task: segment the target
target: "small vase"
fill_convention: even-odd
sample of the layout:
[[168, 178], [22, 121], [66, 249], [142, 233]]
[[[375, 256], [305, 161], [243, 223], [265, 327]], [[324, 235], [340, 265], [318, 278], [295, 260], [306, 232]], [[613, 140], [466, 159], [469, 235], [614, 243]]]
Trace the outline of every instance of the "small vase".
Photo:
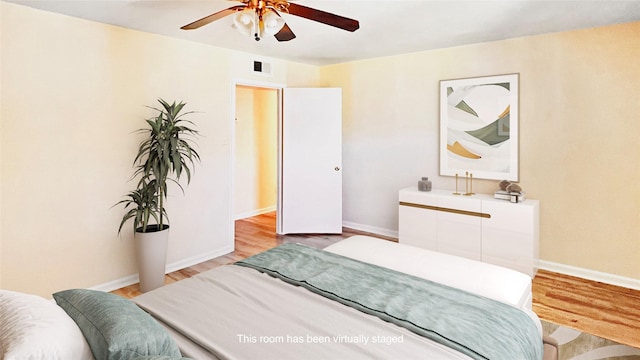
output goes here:
[[432, 182], [428, 180], [428, 177], [422, 177], [420, 181], [418, 183], [418, 190], [421, 191], [431, 191], [432, 187]]

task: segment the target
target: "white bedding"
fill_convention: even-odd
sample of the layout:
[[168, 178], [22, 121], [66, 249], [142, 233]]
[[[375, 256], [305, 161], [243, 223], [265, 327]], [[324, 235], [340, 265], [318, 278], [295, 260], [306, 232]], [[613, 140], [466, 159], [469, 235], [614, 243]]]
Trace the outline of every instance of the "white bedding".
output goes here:
[[0, 289], [0, 359], [9, 360], [64, 360], [68, 359], [93, 360], [90, 348], [81, 331], [65, 311], [53, 302], [39, 296]]

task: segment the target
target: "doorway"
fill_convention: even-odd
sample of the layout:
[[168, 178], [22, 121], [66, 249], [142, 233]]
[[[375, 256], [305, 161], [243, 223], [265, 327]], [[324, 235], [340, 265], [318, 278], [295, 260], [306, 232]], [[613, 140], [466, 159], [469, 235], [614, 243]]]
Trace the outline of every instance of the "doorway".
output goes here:
[[232, 128], [231, 215], [232, 228], [235, 234], [235, 221], [274, 211], [276, 215], [276, 233], [340, 233], [342, 228], [341, 121], [341, 90], [333, 88], [288, 88], [265, 85], [235, 83], [233, 88], [235, 111]]
[[234, 161], [232, 212], [234, 221], [274, 211], [276, 211], [278, 187], [278, 119], [279, 113], [278, 102], [279, 90], [274, 88], [235, 84], [235, 102]]

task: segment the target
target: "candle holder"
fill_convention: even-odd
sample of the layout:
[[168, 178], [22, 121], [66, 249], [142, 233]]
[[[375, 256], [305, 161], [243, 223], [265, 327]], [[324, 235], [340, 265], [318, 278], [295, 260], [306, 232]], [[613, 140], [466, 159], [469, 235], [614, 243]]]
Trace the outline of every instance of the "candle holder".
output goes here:
[[472, 189], [473, 175], [467, 171], [465, 174], [465, 193], [461, 194], [464, 196], [469, 196], [476, 195], [474, 194]]
[[460, 191], [459, 193], [458, 190], [458, 177], [459, 177], [457, 173], [455, 175], [455, 193], [454, 191], [453, 195], [461, 195]]
[[466, 196], [470, 196], [471, 194], [469, 191], [469, 171], [465, 172], [465, 192], [461, 195]]

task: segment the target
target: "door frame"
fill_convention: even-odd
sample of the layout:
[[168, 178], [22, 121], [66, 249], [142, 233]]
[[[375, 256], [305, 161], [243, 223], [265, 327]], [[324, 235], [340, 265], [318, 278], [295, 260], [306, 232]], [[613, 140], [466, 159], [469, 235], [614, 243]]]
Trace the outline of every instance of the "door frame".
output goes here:
[[[257, 88], [277, 90], [277, 158], [277, 185], [276, 208], [276, 220], [280, 218], [281, 204], [281, 165], [282, 151], [281, 134], [283, 114], [282, 111], [282, 99], [283, 89], [287, 87], [286, 84], [253, 80], [239, 79], [232, 79], [231, 84], [231, 102], [230, 133], [230, 147], [229, 156], [231, 168], [229, 172], [230, 196], [229, 195], [230, 233], [230, 240], [233, 248], [235, 249], [235, 228], [234, 205], [235, 177], [236, 155], [236, 114], [236, 90], [237, 86], [245, 86]], [[280, 227], [278, 221], [276, 223], [276, 234]]]

